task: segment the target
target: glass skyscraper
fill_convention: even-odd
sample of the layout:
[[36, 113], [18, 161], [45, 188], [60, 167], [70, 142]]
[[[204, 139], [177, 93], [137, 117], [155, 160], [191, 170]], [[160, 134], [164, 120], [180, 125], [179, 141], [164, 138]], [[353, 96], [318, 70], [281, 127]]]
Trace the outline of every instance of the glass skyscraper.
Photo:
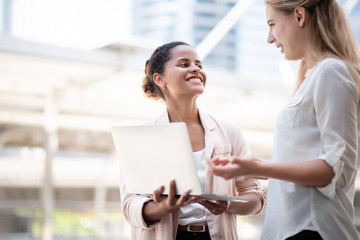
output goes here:
[[[268, 28], [265, 17], [265, 5], [263, 0], [255, 0], [231, 29], [213, 49], [204, 61], [206, 66], [216, 67], [228, 70], [236, 74], [240, 85], [246, 89], [261, 88], [287, 91], [294, 83], [295, 74], [297, 66], [297, 62], [290, 62], [285, 60], [278, 49], [274, 46], [267, 43]], [[177, 40], [185, 41], [195, 47], [201, 42], [238, 1], [234, 0], [163, 0], [156, 1], [152, 0], [133, 0], [133, 34], [145, 37], [157, 39], [166, 42]], [[350, 21], [359, 41], [360, 41], [360, 3], [358, 2], [349, 15]], [[341, 5], [345, 1], [339, 1]]]
[[[160, 1], [148, 0], [133, 0], [133, 34], [144, 37], [153, 38], [166, 42], [177, 40], [184, 41], [195, 47], [207, 36], [214, 27], [236, 3], [236, 0], [225, 0], [221, 1], [207, 0], [164, 0]], [[235, 25], [215, 47], [211, 53], [206, 59], [207, 64], [220, 66], [231, 71], [236, 68], [235, 50], [237, 46], [237, 28]]]

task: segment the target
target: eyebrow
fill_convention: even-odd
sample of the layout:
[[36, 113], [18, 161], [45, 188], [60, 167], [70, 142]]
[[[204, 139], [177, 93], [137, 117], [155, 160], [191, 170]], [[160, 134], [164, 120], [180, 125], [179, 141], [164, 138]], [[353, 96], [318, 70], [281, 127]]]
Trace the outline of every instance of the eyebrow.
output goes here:
[[[177, 60], [177, 62], [182, 61], [191, 61], [189, 59], [185, 58], [181, 58]], [[199, 60], [195, 60], [196, 63], [203, 63]]]

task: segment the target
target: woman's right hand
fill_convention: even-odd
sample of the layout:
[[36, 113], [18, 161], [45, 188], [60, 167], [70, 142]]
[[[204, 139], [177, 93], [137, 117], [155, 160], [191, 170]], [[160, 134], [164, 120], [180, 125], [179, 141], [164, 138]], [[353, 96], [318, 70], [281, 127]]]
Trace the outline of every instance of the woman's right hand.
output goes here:
[[215, 175], [222, 177], [227, 180], [237, 177], [241, 176], [245, 176], [256, 177], [254, 173], [256, 169], [256, 163], [260, 160], [258, 160], [254, 158], [242, 159], [236, 157], [232, 157], [228, 159], [221, 159], [217, 158], [211, 159], [206, 159], [207, 167], [208, 165], [208, 170]]
[[189, 196], [189, 191], [185, 192], [179, 197], [176, 196], [176, 187], [175, 180], [171, 180], [169, 184], [169, 192], [167, 195], [163, 195], [164, 187], [162, 186], [157, 189], [153, 192], [153, 201], [147, 202], [144, 206], [143, 211], [143, 215], [144, 219], [148, 224], [159, 221], [162, 217], [180, 208], [181, 207], [193, 202], [194, 198]]
[[168, 195], [162, 195], [162, 193], [164, 189], [164, 187], [162, 186], [154, 191], [153, 193], [153, 197], [154, 201], [160, 205], [160, 207], [171, 212], [174, 210], [179, 208], [192, 202], [193, 199], [188, 197], [190, 191], [183, 193], [180, 197], [176, 197], [176, 187], [175, 180], [171, 180], [169, 184], [169, 191]]

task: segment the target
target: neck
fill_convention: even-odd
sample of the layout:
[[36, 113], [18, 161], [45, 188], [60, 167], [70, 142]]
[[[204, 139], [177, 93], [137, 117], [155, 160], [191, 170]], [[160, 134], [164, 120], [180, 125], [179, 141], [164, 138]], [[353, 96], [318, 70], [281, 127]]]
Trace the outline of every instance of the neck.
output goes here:
[[302, 40], [301, 38], [302, 44], [303, 53], [302, 60], [303, 60], [305, 69], [310, 69], [315, 66], [318, 61], [320, 60], [322, 55], [319, 46], [316, 45], [316, 43], [311, 36], [311, 35], [307, 26], [303, 31]]
[[198, 110], [195, 100], [187, 101], [172, 101], [168, 99], [166, 102], [167, 109], [169, 117], [170, 122], [185, 122], [186, 124], [199, 123], [200, 121], [199, 117]]
[[322, 50], [312, 44], [311, 47], [308, 47], [309, 51], [306, 52], [303, 58], [303, 60], [305, 64], [306, 69], [310, 69], [315, 66], [318, 62], [327, 57], [328, 57], [329, 54], [325, 54], [327, 53], [320, 51]]
[[316, 64], [320, 59], [317, 54], [312, 52], [313, 53], [308, 53], [303, 59], [305, 66], [306, 69], [310, 69], [316, 65]]

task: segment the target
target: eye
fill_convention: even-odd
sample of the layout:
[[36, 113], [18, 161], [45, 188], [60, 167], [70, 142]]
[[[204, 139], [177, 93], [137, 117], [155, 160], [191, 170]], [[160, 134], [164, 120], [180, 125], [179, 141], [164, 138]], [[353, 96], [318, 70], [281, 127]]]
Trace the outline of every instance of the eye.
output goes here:
[[202, 65], [197, 65], [198, 68], [203, 69]]
[[180, 63], [179, 66], [186, 67], [188, 67], [188, 63], [183, 62], [185, 63]]

